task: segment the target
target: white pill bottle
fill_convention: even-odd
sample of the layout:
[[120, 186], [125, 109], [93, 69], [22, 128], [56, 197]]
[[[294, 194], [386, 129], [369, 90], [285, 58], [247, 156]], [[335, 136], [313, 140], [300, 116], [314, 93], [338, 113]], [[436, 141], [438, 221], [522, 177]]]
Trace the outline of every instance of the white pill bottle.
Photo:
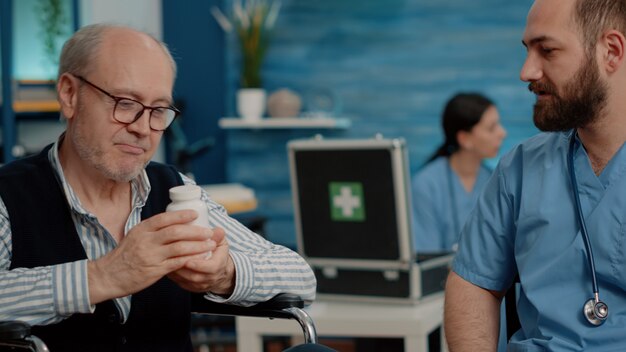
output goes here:
[[[196, 185], [183, 185], [174, 187], [169, 190], [169, 194], [171, 202], [166, 209], [167, 212], [189, 209], [194, 210], [198, 213], [198, 217], [192, 222], [190, 224], [209, 228], [210, 226], [208, 215], [208, 210], [205, 203], [201, 199], [201, 195], [202, 191], [200, 187]], [[210, 258], [212, 253], [208, 251], [206, 258]]]

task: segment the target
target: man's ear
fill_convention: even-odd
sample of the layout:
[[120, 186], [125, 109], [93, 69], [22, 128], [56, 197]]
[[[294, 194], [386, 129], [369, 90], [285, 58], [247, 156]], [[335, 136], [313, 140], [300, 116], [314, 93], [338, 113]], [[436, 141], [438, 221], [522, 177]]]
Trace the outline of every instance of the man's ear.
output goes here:
[[67, 73], [63, 73], [59, 78], [57, 84], [57, 93], [61, 111], [64, 117], [68, 119], [72, 119], [78, 110], [77, 106], [78, 96], [78, 80], [73, 76]]
[[602, 53], [602, 63], [608, 73], [612, 73], [618, 70], [624, 61], [626, 40], [623, 33], [616, 30], [609, 30], [602, 35], [599, 42]]

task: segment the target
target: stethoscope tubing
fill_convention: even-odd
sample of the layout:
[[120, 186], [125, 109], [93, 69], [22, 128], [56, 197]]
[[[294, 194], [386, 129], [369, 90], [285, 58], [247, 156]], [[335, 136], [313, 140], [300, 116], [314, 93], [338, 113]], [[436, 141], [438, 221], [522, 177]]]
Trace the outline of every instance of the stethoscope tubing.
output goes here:
[[576, 135], [576, 131], [574, 131], [571, 138], [568, 155], [568, 164], [571, 182], [572, 184], [576, 207], [578, 215], [578, 221], [581, 227], [581, 234], [585, 248], [586, 249], [588, 262], [591, 273], [593, 293], [595, 297], [599, 297], [599, 290], [597, 282], [595, 266], [595, 262], [588, 232], [586, 227], [586, 223], [582, 212], [582, 208], [578, 188], [576, 174], [574, 167], [574, 152]]

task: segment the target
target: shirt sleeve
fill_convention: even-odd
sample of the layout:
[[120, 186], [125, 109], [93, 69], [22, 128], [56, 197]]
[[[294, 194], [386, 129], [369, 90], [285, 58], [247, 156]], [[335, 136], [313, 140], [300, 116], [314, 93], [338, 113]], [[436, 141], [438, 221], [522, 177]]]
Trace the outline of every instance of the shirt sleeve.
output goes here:
[[[215, 202], [203, 191], [202, 198], [207, 206], [211, 225], [225, 230], [230, 249], [230, 255], [235, 265], [236, 273], [236, 280], [234, 292], [227, 299], [210, 293], [205, 296], [212, 301], [235, 303], [241, 305], [250, 305], [268, 300], [280, 293], [290, 293], [299, 295], [304, 301], [311, 301], [315, 300], [316, 280], [312, 270], [308, 264], [300, 255], [289, 249], [266, 240], [246, 227], [235, 219], [229, 216], [224, 207]], [[189, 184], [194, 182], [183, 176], [185, 183]]]
[[507, 190], [507, 180], [502, 169], [502, 161], [486, 185], [484, 191], [471, 213], [461, 233], [458, 252], [453, 260], [453, 270], [464, 279], [476, 285], [489, 290], [504, 291], [512, 284], [516, 270], [514, 252], [515, 232], [514, 225], [513, 194]]
[[12, 237], [10, 221], [6, 207], [0, 198], [0, 321], [9, 320], [18, 320], [26, 322], [32, 325], [43, 325], [56, 323], [75, 313], [91, 313], [96, 308], [90, 305], [88, 296], [86, 260], [50, 266], [31, 268], [17, 268], [10, 270], [12, 251]]

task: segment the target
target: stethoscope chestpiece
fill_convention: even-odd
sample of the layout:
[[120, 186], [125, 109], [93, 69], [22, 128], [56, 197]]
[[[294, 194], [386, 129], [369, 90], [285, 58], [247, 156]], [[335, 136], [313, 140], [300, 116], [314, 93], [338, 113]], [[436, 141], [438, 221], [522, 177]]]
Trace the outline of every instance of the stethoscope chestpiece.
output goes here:
[[588, 322], [595, 326], [599, 326], [603, 324], [607, 319], [609, 314], [608, 305], [598, 299], [592, 298], [585, 303], [583, 310], [584, 315]]

